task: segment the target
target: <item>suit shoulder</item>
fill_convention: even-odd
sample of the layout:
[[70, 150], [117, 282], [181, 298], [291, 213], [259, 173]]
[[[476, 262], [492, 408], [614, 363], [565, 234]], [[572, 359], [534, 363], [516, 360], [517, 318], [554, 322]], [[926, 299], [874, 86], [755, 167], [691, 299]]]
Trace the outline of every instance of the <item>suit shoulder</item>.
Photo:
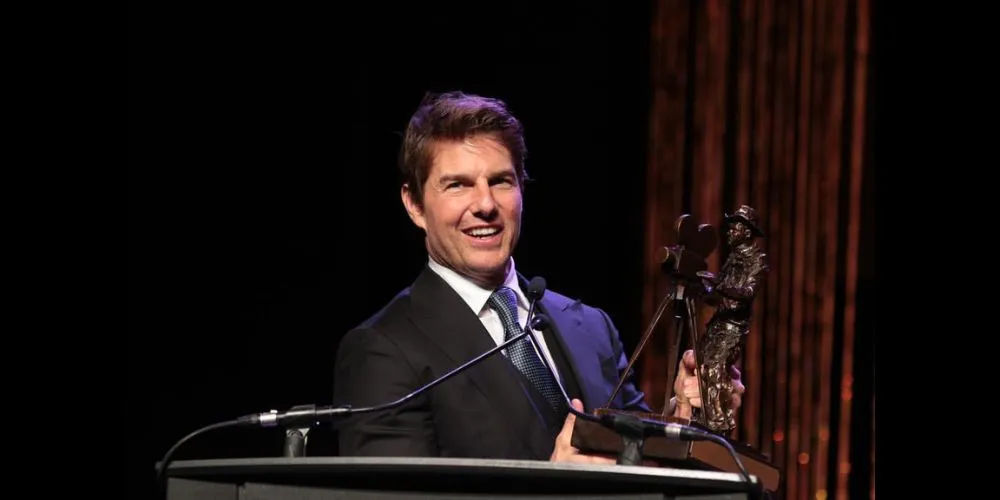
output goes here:
[[545, 292], [545, 297], [552, 306], [564, 311], [573, 311], [587, 315], [594, 314], [605, 315], [604, 311], [599, 307], [590, 305], [585, 303], [579, 299], [570, 297], [554, 291], [549, 290]]
[[407, 287], [400, 291], [389, 301], [377, 311], [357, 325], [351, 330], [360, 330], [381, 329], [385, 327], [390, 327], [398, 321], [407, 317], [411, 307], [411, 288]]
[[406, 336], [410, 307], [410, 288], [404, 288], [376, 312], [343, 334], [338, 343], [338, 364], [352, 362], [349, 358], [360, 352], [376, 350], [384, 354], [390, 352], [398, 354], [404, 353], [407, 343]]

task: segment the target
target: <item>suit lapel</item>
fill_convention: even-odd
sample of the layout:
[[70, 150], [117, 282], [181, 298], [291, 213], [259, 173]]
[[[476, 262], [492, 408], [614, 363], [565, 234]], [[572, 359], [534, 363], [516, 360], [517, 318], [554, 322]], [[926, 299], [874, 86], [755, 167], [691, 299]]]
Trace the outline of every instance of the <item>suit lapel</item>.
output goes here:
[[[413, 319], [416, 325], [450, 360], [451, 366], [437, 367], [441, 375], [497, 346], [478, 318], [456, 292], [431, 270], [426, 267], [411, 288], [411, 296], [414, 306]], [[506, 422], [512, 434], [520, 437], [533, 454], [542, 459], [547, 459], [552, 447], [553, 438], [547, 430], [543, 419], [530, 402], [530, 398], [518, 380], [516, 369], [501, 352], [496, 353], [463, 372], [480, 390], [499, 420]]]
[[[581, 304], [549, 295], [543, 295], [538, 308], [551, 318], [554, 332], [567, 359], [567, 363], [570, 367], [580, 389], [585, 409], [590, 409], [605, 405], [602, 380], [593, 378], [601, 373], [600, 359], [594, 354], [600, 351], [592, 343], [592, 336], [583, 334], [591, 326], [583, 323], [582, 315], [577, 309]], [[563, 374], [564, 377], [570, 374]]]

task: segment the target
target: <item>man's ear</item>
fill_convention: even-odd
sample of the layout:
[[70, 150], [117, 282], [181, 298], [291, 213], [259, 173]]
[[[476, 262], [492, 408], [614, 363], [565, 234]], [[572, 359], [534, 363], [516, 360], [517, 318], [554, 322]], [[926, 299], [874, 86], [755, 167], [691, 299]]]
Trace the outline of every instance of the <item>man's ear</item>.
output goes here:
[[410, 189], [408, 184], [403, 184], [400, 193], [403, 204], [409, 216], [415, 225], [426, 231], [426, 224], [422, 208], [416, 202], [414, 199], [414, 194]]

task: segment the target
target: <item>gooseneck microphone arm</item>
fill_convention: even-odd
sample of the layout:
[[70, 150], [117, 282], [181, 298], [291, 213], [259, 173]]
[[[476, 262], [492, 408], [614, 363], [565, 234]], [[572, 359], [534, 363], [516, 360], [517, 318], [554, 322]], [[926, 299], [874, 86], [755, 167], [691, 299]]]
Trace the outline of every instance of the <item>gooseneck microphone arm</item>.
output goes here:
[[330, 405], [303, 410], [291, 410], [283, 412], [273, 412], [248, 415], [240, 418], [244, 425], [258, 425], [264, 427], [272, 427], [278, 425], [288, 425], [293, 423], [303, 425], [314, 425], [319, 419], [338, 417], [345, 417], [360, 414], [382, 411], [399, 407], [441, 383], [449, 379], [525, 337], [528, 333], [526, 331], [511, 338], [472, 359], [432, 381], [397, 400], [379, 405], [364, 407], [353, 407], [349, 405], [336, 406]]
[[[555, 375], [555, 371], [543, 355], [540, 343], [533, 330], [542, 330], [549, 326], [551, 319], [543, 313], [534, 312], [531, 307], [527, 318], [525, 331], [538, 352], [543, 364], [552, 373], [556, 384], [563, 396], [569, 412], [579, 418], [600, 424], [618, 433], [622, 438], [625, 444], [623, 452], [618, 456], [618, 465], [642, 465], [642, 447], [646, 438], [663, 436], [672, 439], [686, 441], [708, 440], [725, 447], [737, 465], [744, 480], [754, 496], [758, 496], [763, 490], [755, 489], [755, 484], [732, 445], [721, 436], [689, 426], [643, 419], [627, 413], [611, 413], [599, 416], [577, 410], [572, 406], [570, 397]], [[540, 277], [534, 277], [529, 284], [527, 295], [533, 307], [546, 290], [545, 280]]]
[[[286, 411], [280, 412], [273, 410], [269, 412], [246, 415], [233, 420], [210, 424], [183, 437], [168, 450], [157, 468], [157, 479], [161, 484], [166, 476], [166, 470], [176, 450], [189, 440], [208, 431], [231, 427], [273, 427], [281, 425], [287, 428], [291, 426], [310, 427], [324, 419], [331, 420], [362, 414], [382, 411], [399, 407], [427, 391], [477, 364], [529, 335], [531, 328], [526, 328], [523, 332], [490, 349], [408, 394], [394, 401], [374, 406], [354, 407], [350, 405], [298, 406]], [[529, 311], [534, 311], [537, 299], [530, 302]]]
[[[526, 329], [521, 333], [516, 335], [459, 366], [432, 381], [397, 400], [374, 406], [353, 408], [349, 405], [336, 406], [332, 405], [301, 409], [293, 409], [283, 412], [275, 412], [252, 414], [238, 418], [247, 425], [258, 425], [266, 427], [272, 427], [277, 425], [302, 424], [313, 424], [319, 419], [376, 412], [396, 408], [419, 396], [432, 388], [479, 363], [490, 356], [529, 335], [531, 329]], [[529, 297], [529, 317], [535, 312], [537, 302], [542, 294], [532, 292], [540, 286], [544, 291], [545, 283], [543, 278], [535, 278], [529, 283], [527, 296]]]

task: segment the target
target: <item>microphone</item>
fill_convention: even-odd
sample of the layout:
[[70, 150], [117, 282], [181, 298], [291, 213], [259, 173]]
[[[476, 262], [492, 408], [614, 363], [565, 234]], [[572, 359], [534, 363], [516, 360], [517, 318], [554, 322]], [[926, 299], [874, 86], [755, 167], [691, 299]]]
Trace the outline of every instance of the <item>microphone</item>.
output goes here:
[[[534, 314], [536, 314], [535, 308], [537, 303], [545, 293], [547, 286], [545, 279], [539, 276], [536, 276], [529, 281], [525, 295], [529, 302], [529, 306], [527, 316], [527, 325], [531, 325], [531, 321]], [[535, 342], [532, 334], [531, 341], [537, 347], [537, 342]]]

